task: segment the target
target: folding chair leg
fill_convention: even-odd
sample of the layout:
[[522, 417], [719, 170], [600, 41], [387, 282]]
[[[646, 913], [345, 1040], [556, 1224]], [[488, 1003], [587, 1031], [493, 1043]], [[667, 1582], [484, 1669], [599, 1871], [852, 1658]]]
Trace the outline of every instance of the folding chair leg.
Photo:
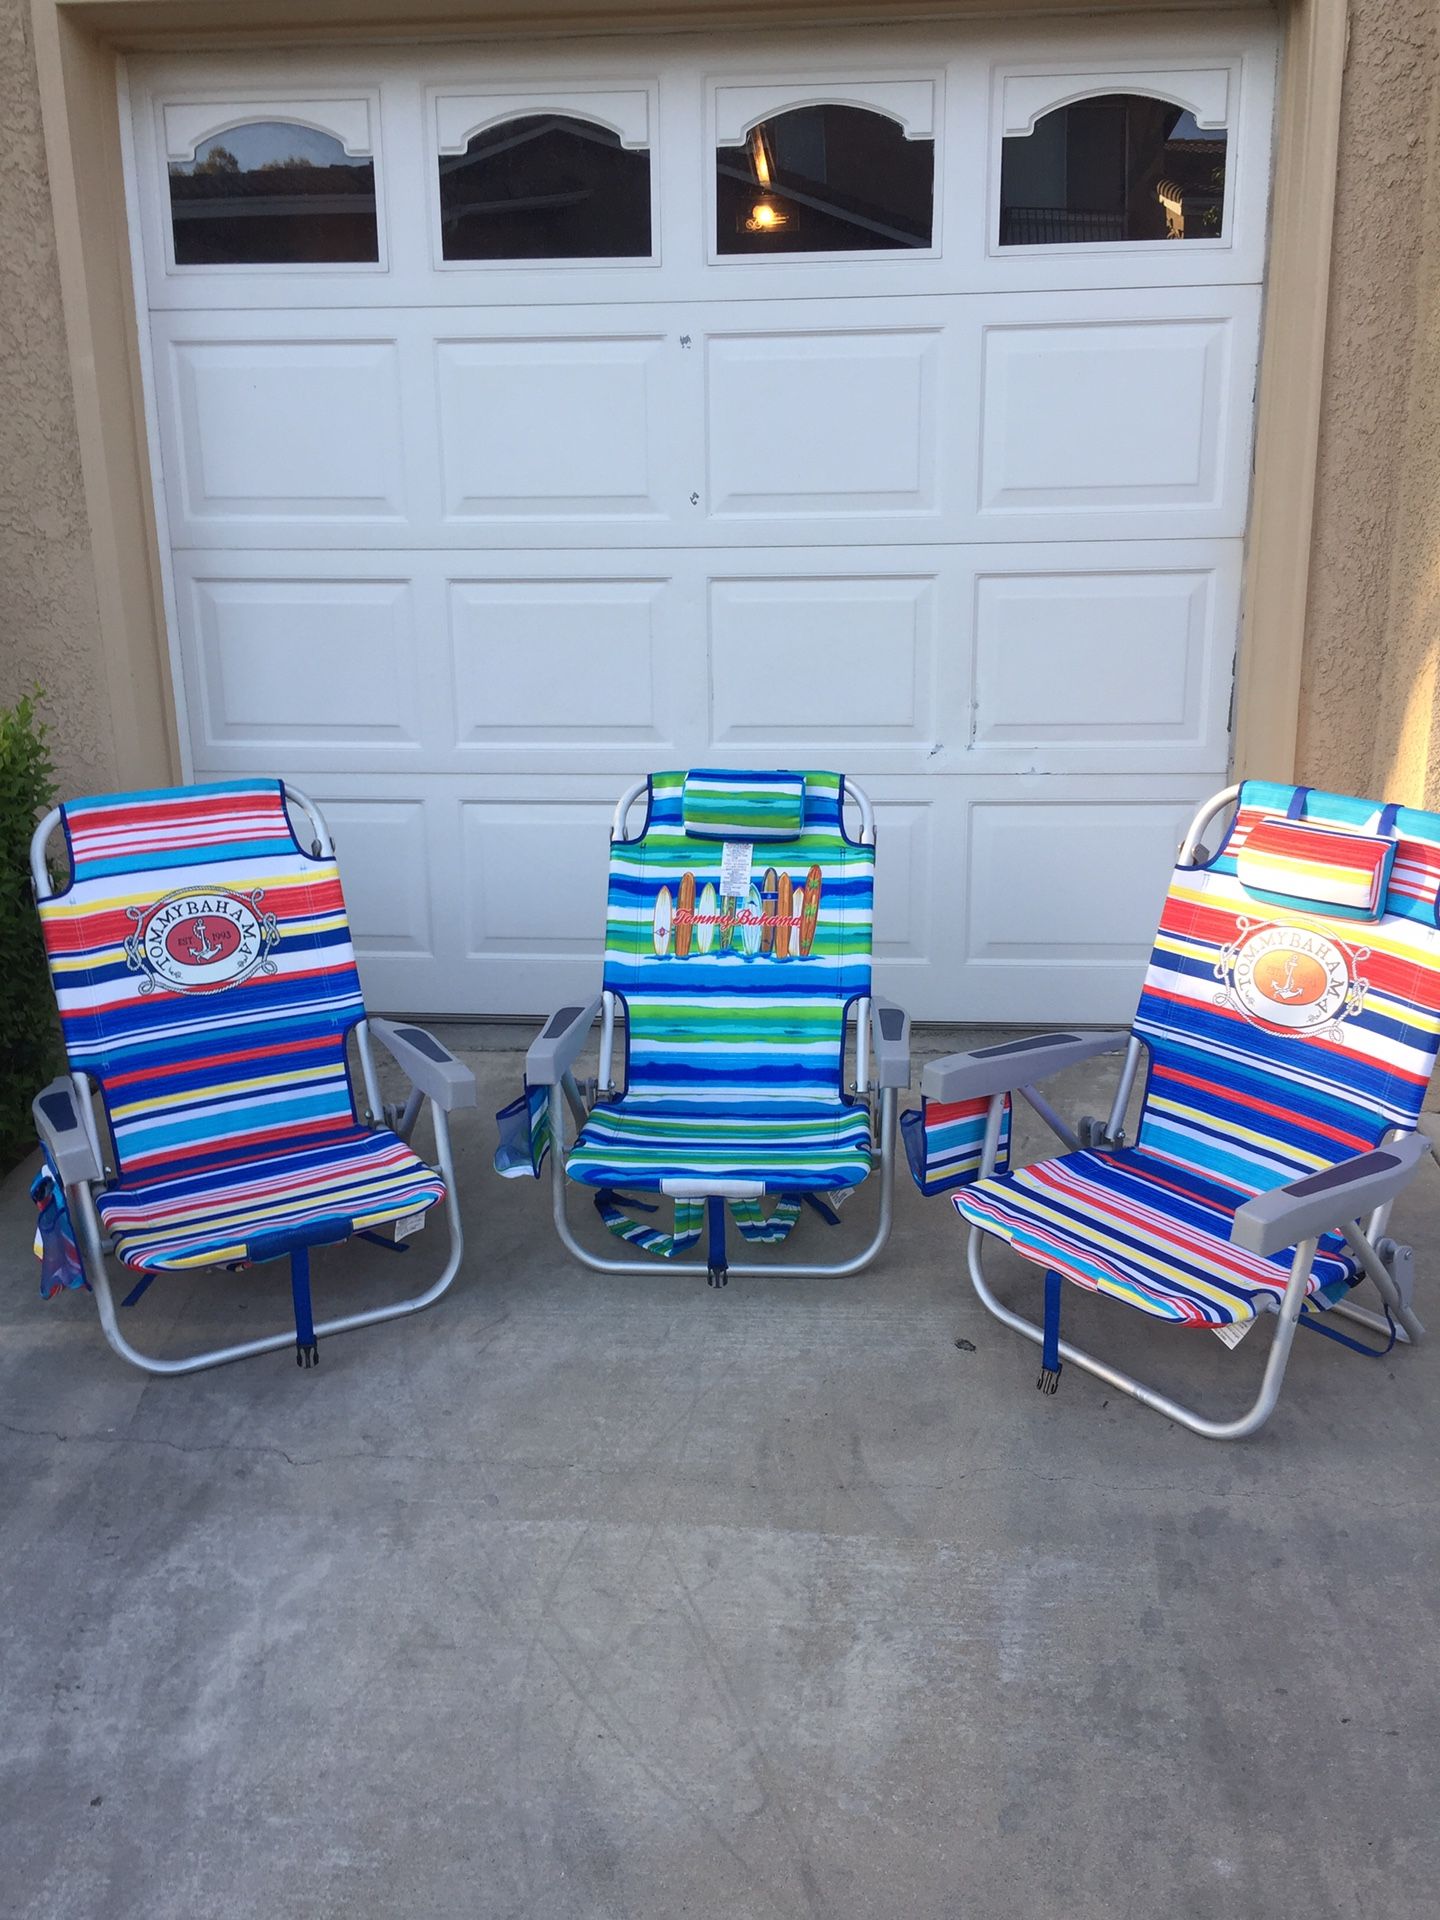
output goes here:
[[[120, 1329], [105, 1260], [101, 1228], [89, 1187], [76, 1187], [69, 1194], [86, 1276], [93, 1290], [104, 1335], [112, 1348], [124, 1359], [154, 1375], [176, 1375], [197, 1372], [251, 1356], [295, 1346], [295, 1329], [174, 1359], [164, 1359], [145, 1354], [130, 1343]], [[437, 1159], [446, 1187], [444, 1205], [448, 1229], [449, 1249], [443, 1272], [427, 1290], [394, 1304], [323, 1321], [313, 1327], [315, 1339], [409, 1315], [432, 1305], [448, 1290], [460, 1266], [464, 1247], [447, 1116], [439, 1107], [433, 1108]]]
[[[898, 1089], [886, 1088], [881, 1091], [880, 1164], [877, 1175], [880, 1185], [879, 1217], [874, 1235], [866, 1247], [849, 1259], [833, 1263], [730, 1262], [727, 1274], [747, 1276], [844, 1277], [861, 1271], [879, 1255], [888, 1240], [893, 1216], [895, 1163], [898, 1149]], [[582, 1264], [599, 1273], [652, 1274], [657, 1271], [654, 1260], [624, 1259], [595, 1255], [579, 1243], [568, 1218], [568, 1184], [565, 1173], [564, 1107], [559, 1089], [552, 1087], [550, 1097], [552, 1138], [551, 1171], [552, 1216], [562, 1245]], [[665, 1263], [666, 1272], [710, 1276], [706, 1262], [672, 1260]]]
[[[1066, 1341], [1059, 1341], [1059, 1356], [1199, 1435], [1213, 1440], [1235, 1440], [1255, 1433], [1268, 1419], [1277, 1403], [1317, 1247], [1315, 1239], [1297, 1244], [1258, 1396], [1247, 1413], [1226, 1422], [1207, 1418]], [[967, 1236], [967, 1260], [971, 1281], [980, 1300], [997, 1319], [1029, 1339], [1043, 1346], [1044, 1328], [1005, 1306], [992, 1292], [983, 1274], [983, 1229], [972, 1225]]]

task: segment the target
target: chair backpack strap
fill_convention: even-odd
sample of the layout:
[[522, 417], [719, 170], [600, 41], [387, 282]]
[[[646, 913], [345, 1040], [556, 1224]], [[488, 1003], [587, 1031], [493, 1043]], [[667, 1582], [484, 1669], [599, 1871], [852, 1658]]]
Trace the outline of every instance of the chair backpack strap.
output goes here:
[[678, 1198], [674, 1203], [674, 1229], [670, 1234], [636, 1220], [624, 1209], [632, 1208], [641, 1213], [654, 1214], [658, 1208], [629, 1196], [622, 1196], [610, 1189], [599, 1189], [594, 1196], [594, 1206], [607, 1229], [618, 1237], [646, 1251], [668, 1259], [687, 1251], [698, 1241], [704, 1222], [704, 1200]]

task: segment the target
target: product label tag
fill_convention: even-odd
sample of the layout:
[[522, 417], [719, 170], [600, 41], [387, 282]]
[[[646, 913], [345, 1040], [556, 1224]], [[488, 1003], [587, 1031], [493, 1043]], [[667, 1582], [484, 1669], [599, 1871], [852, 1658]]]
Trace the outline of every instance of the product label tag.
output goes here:
[[753, 843], [733, 841], [723, 844], [719, 890], [722, 896], [738, 896], [743, 900], [749, 893], [753, 854]]
[[402, 1217], [394, 1223], [394, 1234], [397, 1242], [406, 1239], [423, 1228], [426, 1217], [424, 1211], [420, 1211]]
[[1214, 1327], [1210, 1330], [1229, 1348], [1233, 1350], [1257, 1322], [1252, 1318], [1247, 1320]]

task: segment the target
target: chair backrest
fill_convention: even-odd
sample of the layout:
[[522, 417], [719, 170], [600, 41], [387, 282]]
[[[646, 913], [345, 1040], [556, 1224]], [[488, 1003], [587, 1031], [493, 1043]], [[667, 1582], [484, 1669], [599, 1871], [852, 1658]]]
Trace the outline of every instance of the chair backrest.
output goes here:
[[623, 998], [628, 1012], [628, 1086], [678, 1094], [732, 1089], [779, 1095], [842, 1092], [846, 1007], [871, 992], [874, 847], [849, 836], [844, 818], [845, 782], [837, 773], [759, 774], [703, 769], [652, 774], [641, 832], [611, 846], [604, 986]]
[[346, 1063], [346, 1035], [365, 1012], [334, 858], [308, 855], [295, 838], [281, 781], [246, 781], [73, 800], [60, 810], [70, 859], [69, 883], [37, 902], [70, 1065], [92, 1077], [103, 1098], [120, 1171], [135, 1176], [229, 1164], [296, 1145], [313, 1145], [355, 1123], [356, 1110]]
[[1134, 1026], [1151, 1055], [1138, 1144], [1249, 1195], [1378, 1144], [1388, 1130], [1415, 1128], [1440, 1042], [1440, 815], [1292, 786], [1246, 782], [1219, 850], [1203, 866], [1175, 868]]

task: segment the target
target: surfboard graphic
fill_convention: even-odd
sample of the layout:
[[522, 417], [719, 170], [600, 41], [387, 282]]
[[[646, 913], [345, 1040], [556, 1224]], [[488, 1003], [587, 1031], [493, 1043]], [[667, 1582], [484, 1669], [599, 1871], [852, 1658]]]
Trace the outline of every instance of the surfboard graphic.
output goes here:
[[713, 944], [716, 931], [715, 917], [717, 912], [717, 898], [715, 889], [712, 883], [707, 882], [701, 890], [697, 910], [696, 943], [701, 954], [708, 954]]
[[762, 935], [761, 918], [763, 912], [762, 897], [759, 887], [752, 883], [744, 905], [746, 917], [740, 924], [741, 939], [744, 952], [747, 957], [753, 957], [759, 950]]
[[797, 908], [801, 922], [798, 932], [799, 953], [803, 957], [808, 956], [812, 949], [816, 934], [823, 878], [819, 865], [812, 865], [807, 874], [803, 897], [803, 904]]
[[689, 955], [694, 933], [693, 916], [695, 909], [695, 877], [692, 871], [686, 871], [682, 877], [678, 892], [675, 932], [675, 950], [678, 958], [685, 959]]
[[793, 912], [793, 886], [788, 874], [781, 874], [778, 880], [776, 909], [775, 952], [777, 959], [786, 959], [790, 956], [792, 929], [790, 923]]
[[778, 904], [778, 875], [776, 869], [770, 867], [765, 872], [762, 888], [762, 913], [767, 923], [762, 929], [760, 947], [761, 952], [766, 955], [772, 954], [775, 946], [775, 930], [774, 919]]
[[652, 929], [654, 949], [658, 957], [666, 957], [669, 953], [673, 929], [672, 898], [669, 888], [663, 885], [657, 894], [653, 915]]

